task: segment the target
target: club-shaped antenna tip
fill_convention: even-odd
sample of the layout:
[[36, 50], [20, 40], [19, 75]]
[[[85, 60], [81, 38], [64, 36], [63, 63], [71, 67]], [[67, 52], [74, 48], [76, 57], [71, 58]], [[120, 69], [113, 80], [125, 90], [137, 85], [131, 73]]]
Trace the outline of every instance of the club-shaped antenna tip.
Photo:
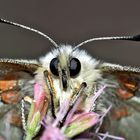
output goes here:
[[135, 41], [140, 41], [140, 34], [133, 36], [132, 40], [133, 39]]

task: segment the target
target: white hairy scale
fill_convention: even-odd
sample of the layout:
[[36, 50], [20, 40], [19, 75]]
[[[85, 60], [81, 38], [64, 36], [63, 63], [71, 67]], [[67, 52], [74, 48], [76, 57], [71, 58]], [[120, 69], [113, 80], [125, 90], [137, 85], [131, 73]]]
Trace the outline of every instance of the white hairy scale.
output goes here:
[[[70, 58], [75, 58], [79, 59], [79, 60], [81, 64], [81, 70], [79, 74], [75, 77], [74, 78], [70, 77], [70, 82], [72, 86], [71, 89], [72, 87], [71, 91], [73, 91], [73, 88], [78, 88], [81, 84], [82, 82], [86, 82], [87, 84], [86, 93], [87, 95], [91, 93], [93, 93], [93, 86], [96, 80], [100, 78], [101, 78], [101, 74], [99, 69], [96, 69], [96, 65], [97, 67], [99, 63], [100, 62], [90, 56], [86, 51], [77, 49], [73, 50], [73, 47], [69, 45], [61, 45], [58, 50], [57, 48], [53, 50], [47, 54], [43, 57], [40, 58], [40, 61], [43, 67], [50, 71], [50, 61], [54, 58], [58, 57], [60, 55], [64, 57], [59, 57], [60, 59], [60, 63], [62, 63], [62, 65], [65, 65], [64, 60], [70, 60]], [[60, 81], [59, 77], [53, 76], [53, 74], [52, 73], [53, 78], [54, 86], [57, 93], [57, 95], [60, 100], [61, 97], [62, 102], [66, 97], [62, 96], [62, 91], [60, 87]], [[68, 91], [63, 91], [65, 95], [66, 96], [70, 96], [70, 91], [66, 90]], [[63, 97], [64, 99], [62, 99]]]

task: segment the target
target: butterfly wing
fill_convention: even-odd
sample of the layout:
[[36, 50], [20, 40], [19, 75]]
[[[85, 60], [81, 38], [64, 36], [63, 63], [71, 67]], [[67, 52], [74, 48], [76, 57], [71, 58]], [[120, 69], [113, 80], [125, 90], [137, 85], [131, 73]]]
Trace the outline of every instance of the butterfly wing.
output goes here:
[[102, 96], [98, 101], [98, 103], [97, 108], [102, 110], [110, 105], [112, 105], [112, 109], [111, 110], [107, 115], [104, 122], [102, 127], [103, 131], [107, 131], [112, 134], [114, 135], [121, 136], [127, 139], [128, 140], [134, 140], [139, 139], [140, 129], [140, 124], [139, 126], [140, 118], [140, 72], [139, 68], [125, 67], [118, 65], [116, 65], [105, 63], [100, 67], [102, 70], [103, 74], [103, 78], [100, 83], [101, 84], [106, 84], [107, 86], [105, 92]]
[[[0, 137], [4, 137], [4, 139], [14, 139], [21, 139], [21, 137], [23, 134], [21, 130], [22, 126], [21, 111], [21, 100], [24, 98], [22, 97], [28, 96], [32, 97], [33, 95], [34, 74], [35, 72], [39, 67], [38, 63], [34, 61], [18, 60], [5, 59], [1, 59], [0, 62]], [[28, 110], [28, 103], [25, 107], [25, 112], [27, 107]]]

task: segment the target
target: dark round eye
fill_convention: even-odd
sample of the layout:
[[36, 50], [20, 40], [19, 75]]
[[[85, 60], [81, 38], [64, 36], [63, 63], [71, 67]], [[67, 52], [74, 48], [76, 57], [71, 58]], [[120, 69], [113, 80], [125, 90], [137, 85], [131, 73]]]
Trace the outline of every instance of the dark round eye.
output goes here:
[[69, 67], [70, 71], [70, 76], [76, 76], [78, 73], [79, 75], [79, 73], [81, 69], [81, 65], [80, 61], [76, 58], [72, 58], [70, 61], [70, 69]]
[[59, 63], [58, 58], [53, 58], [50, 63], [50, 69], [52, 73], [56, 76], [59, 76], [58, 71], [58, 61]]

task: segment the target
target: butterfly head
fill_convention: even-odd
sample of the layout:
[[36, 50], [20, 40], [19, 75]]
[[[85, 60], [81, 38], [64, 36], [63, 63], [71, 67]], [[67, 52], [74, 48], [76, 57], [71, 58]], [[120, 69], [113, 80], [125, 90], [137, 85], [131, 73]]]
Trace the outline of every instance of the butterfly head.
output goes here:
[[79, 88], [82, 83], [85, 82], [87, 85], [88, 92], [91, 91], [91, 90], [96, 79], [100, 78], [100, 72], [95, 68], [98, 66], [99, 62], [86, 53], [84, 50], [75, 49], [74, 50], [72, 46], [68, 45], [63, 45], [57, 48], [56, 48], [49, 53], [45, 56], [40, 58], [40, 61], [43, 66], [44, 67], [48, 70], [49, 70], [52, 75], [54, 83], [54, 86], [57, 92], [58, 93], [62, 94], [62, 91], [70, 93], [70, 91], [74, 91], [74, 89]]

